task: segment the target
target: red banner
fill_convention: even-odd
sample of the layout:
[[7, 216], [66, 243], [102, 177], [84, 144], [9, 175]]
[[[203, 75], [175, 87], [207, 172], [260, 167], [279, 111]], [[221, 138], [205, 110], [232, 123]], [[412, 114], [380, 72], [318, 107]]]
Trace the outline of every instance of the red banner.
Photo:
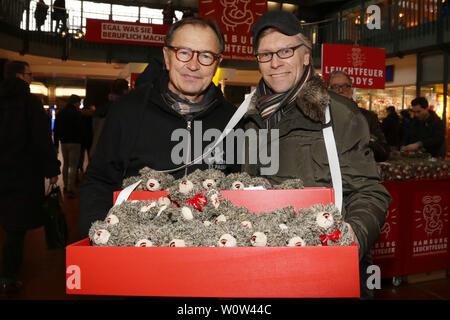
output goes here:
[[160, 46], [164, 45], [165, 36], [170, 26], [168, 25], [159, 25], [117, 21], [92, 19], [86, 18], [86, 34], [85, 41], [115, 43]]
[[138, 77], [141, 74], [139, 73], [131, 73], [130, 76], [130, 90], [133, 90], [135, 87], [135, 82]]
[[226, 44], [223, 58], [229, 60], [255, 61], [252, 41], [251, 28], [258, 18], [267, 11], [267, 0], [261, 0], [252, 1], [248, 0], [222, 0], [218, 1], [206, 0], [199, 0], [198, 7], [199, 15], [214, 21], [218, 24], [224, 34]]
[[447, 246], [448, 236], [448, 192], [434, 192], [418, 193], [414, 194], [414, 206], [412, 230], [412, 257], [447, 255], [448, 250]]
[[353, 83], [353, 87], [358, 88], [385, 89], [385, 58], [386, 54], [384, 49], [369, 47], [345, 45], [327, 44], [322, 44], [322, 78], [326, 82], [330, 73], [338, 70], [343, 71], [351, 77]]

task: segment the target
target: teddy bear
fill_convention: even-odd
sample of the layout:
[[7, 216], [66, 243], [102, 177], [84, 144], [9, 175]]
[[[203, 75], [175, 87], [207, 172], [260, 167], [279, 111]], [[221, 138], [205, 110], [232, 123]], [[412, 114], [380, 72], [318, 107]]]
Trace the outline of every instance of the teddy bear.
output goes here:
[[205, 246], [205, 240], [206, 240], [202, 234], [205, 230], [205, 227], [201, 221], [193, 219], [194, 220], [185, 220], [181, 222], [171, 225], [167, 225], [163, 228], [166, 235], [166, 241], [162, 246], [177, 247], [192, 247]]
[[262, 212], [258, 214], [257, 220], [254, 220], [253, 227], [253, 233], [250, 240], [252, 246], [285, 246], [288, 244], [288, 240], [296, 235], [287, 225], [293, 217], [296, 217], [297, 213], [293, 207], [287, 207], [283, 208], [279, 208], [272, 212]]
[[302, 189], [304, 188], [304, 184], [302, 180], [298, 178], [294, 178], [296, 179], [288, 179], [279, 184], [273, 186], [274, 189]]
[[165, 173], [157, 171], [148, 167], [145, 167], [139, 170], [139, 176], [132, 176], [127, 178], [123, 180], [122, 187], [124, 188], [142, 179], [142, 182], [134, 189], [137, 191], [156, 191], [165, 190], [172, 185], [175, 180], [172, 175]]
[[215, 189], [216, 189], [220, 186], [220, 182], [225, 178], [225, 174], [222, 171], [214, 169], [210, 169], [202, 170], [198, 169], [196, 170], [187, 176], [191, 180], [200, 182], [201, 185], [204, 190]]
[[118, 246], [117, 242], [113, 241], [112, 233], [115, 235], [120, 232], [120, 228], [116, 225], [112, 225], [104, 221], [97, 221], [93, 222], [89, 230], [88, 234], [90, 241], [93, 246]]
[[211, 228], [216, 228], [216, 232], [217, 246], [222, 247], [244, 247], [251, 246], [251, 237], [253, 233], [252, 227], [248, 224], [243, 224], [242, 221], [236, 220], [230, 220], [223, 223], [219, 223]]
[[336, 246], [337, 245], [351, 245], [353, 242], [353, 237], [339, 210], [335, 206], [335, 205], [331, 203], [327, 205], [317, 204], [307, 208], [300, 209], [298, 218], [293, 221], [293, 227], [297, 227], [301, 230], [308, 230], [307, 239], [305, 239], [308, 245]]
[[220, 189], [223, 190], [242, 190], [246, 187], [250, 185], [252, 180], [251, 176], [247, 173], [246, 172], [242, 172], [240, 173], [232, 173], [226, 176], [221, 182]]

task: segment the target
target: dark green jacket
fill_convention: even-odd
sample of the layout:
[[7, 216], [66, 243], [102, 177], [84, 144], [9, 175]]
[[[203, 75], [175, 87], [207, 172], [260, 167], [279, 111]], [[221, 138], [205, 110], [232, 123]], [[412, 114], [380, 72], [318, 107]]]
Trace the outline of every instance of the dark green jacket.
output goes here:
[[[307, 82], [296, 98], [296, 106], [288, 110], [284, 110], [281, 120], [272, 129], [279, 129], [279, 169], [277, 174], [270, 176], [265, 176], [273, 183], [278, 183], [289, 178], [301, 178], [306, 187], [315, 187], [319, 186], [332, 187], [331, 177], [322, 130], [325, 120], [325, 107], [330, 104], [331, 117], [341, 170], [343, 187], [343, 212], [344, 218], [352, 227], [360, 244], [360, 260], [367, 253], [375, 242], [385, 221], [385, 214], [391, 201], [390, 195], [381, 183], [374, 159], [373, 153], [369, 147], [370, 135], [367, 122], [355, 104], [348, 99], [326, 90], [320, 77], [316, 76]], [[267, 128], [254, 108], [250, 107], [246, 116], [246, 128]], [[260, 165], [245, 164], [242, 169], [252, 175], [260, 175]]]

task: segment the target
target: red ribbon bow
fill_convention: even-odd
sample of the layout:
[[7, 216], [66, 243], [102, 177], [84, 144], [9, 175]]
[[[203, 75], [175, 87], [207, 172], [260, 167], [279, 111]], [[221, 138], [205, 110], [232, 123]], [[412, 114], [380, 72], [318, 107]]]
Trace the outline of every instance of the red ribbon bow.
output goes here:
[[207, 201], [207, 199], [204, 195], [203, 197], [204, 190], [199, 194], [198, 194], [191, 198], [185, 201], [186, 204], [190, 204], [196, 209], [201, 211], [202, 210], [202, 206], [206, 205]]
[[323, 246], [327, 246], [328, 244], [327, 245], [328, 240], [331, 240], [335, 242], [339, 240], [341, 233], [341, 232], [338, 228], [336, 231], [329, 235], [319, 235], [319, 238], [322, 243]]

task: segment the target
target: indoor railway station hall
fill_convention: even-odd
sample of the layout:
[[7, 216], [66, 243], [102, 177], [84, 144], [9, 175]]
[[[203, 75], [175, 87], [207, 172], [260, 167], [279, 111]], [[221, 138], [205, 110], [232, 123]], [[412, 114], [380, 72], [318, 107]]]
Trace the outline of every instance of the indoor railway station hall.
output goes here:
[[450, 210], [450, 50], [450, 11], [447, 0], [226, 0], [0, 0], [0, 246], [0, 306], [31, 300], [145, 302], [180, 319], [184, 316], [234, 316], [249, 311], [235, 306], [254, 306], [253, 314], [284, 318], [284, 313], [310, 303], [388, 303], [450, 300], [449, 214]]

